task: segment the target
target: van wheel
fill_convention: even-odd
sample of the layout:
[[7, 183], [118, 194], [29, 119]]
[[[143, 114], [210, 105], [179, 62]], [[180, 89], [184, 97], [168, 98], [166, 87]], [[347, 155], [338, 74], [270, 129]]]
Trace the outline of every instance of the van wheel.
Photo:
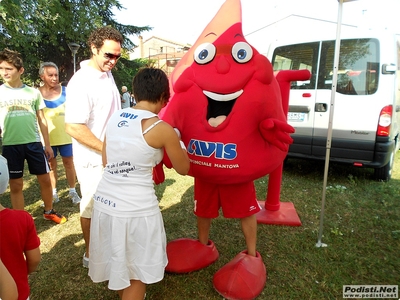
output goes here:
[[396, 150], [396, 148], [395, 146], [391, 154], [389, 162], [384, 166], [380, 168], [376, 168], [374, 172], [374, 176], [376, 180], [385, 181], [387, 181], [391, 179], [392, 171], [394, 163], [394, 158]]

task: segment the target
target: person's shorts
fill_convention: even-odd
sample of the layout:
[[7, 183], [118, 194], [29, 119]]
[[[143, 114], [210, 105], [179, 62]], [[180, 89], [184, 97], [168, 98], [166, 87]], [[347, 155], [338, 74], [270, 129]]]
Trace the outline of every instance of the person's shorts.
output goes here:
[[24, 177], [23, 176], [25, 159], [27, 162], [30, 174], [37, 175], [42, 175], [50, 172], [49, 163], [44, 152], [42, 143], [38, 142], [25, 144], [15, 145], [3, 146], [2, 152], [3, 156], [7, 159], [8, 168], [9, 168], [10, 179], [15, 179]]
[[194, 212], [196, 216], [206, 218], [214, 218], [218, 217], [220, 208], [222, 208], [223, 215], [227, 218], [244, 218], [252, 215], [260, 211], [261, 208], [256, 198], [255, 188], [253, 182], [249, 182], [240, 184], [224, 185], [215, 184], [195, 178], [194, 187]]
[[75, 165], [75, 169], [78, 181], [80, 185], [81, 195], [82, 195], [80, 205], [80, 216], [84, 218], [91, 218], [93, 207], [94, 202], [93, 197], [96, 191], [98, 184], [102, 178], [103, 170], [103, 165], [91, 166], [92, 165], [86, 166], [81, 166]]
[[66, 144], [64, 145], [52, 146], [53, 151], [54, 155], [54, 157], [58, 157], [57, 156], [59, 152], [62, 157], [69, 157], [73, 156], [72, 144]]

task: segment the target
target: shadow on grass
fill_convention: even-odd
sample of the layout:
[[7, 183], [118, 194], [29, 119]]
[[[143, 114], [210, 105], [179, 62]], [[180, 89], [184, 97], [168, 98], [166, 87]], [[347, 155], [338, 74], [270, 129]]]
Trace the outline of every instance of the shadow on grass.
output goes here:
[[[284, 163], [284, 171], [293, 175], [306, 176], [315, 176], [319, 178], [323, 179], [325, 166], [325, 161], [317, 160], [310, 160], [291, 158], [287, 158]], [[373, 180], [374, 171], [370, 168], [364, 168], [352, 166], [347, 164], [343, 164], [335, 162], [329, 162], [328, 178], [337, 177], [349, 178], [355, 177], [369, 180]]]
[[29, 280], [31, 288], [31, 299], [41, 300], [60, 299], [115, 299], [119, 299], [116, 292], [110, 291], [105, 283], [94, 284], [88, 275], [88, 270], [82, 266], [82, 257], [76, 254], [84, 252], [84, 245], [80, 245], [82, 237], [81, 234], [71, 234], [62, 238], [53, 246], [49, 252], [42, 253], [42, 260], [39, 266], [38, 271], [30, 275]]
[[160, 202], [160, 199], [162, 199], [166, 188], [169, 186], [173, 185], [176, 181], [175, 180], [166, 178], [164, 182], [160, 184], [155, 186], [155, 191], [157, 198]]
[[[43, 219], [43, 207], [39, 206], [43, 203], [41, 196], [40, 189], [36, 176], [27, 174], [24, 174], [24, 186], [23, 191], [25, 208], [32, 216], [35, 221], [36, 228], [39, 235], [44, 231], [48, 230], [55, 226], [59, 226], [56, 223]], [[67, 217], [67, 220], [79, 211], [79, 205], [73, 205], [68, 197], [68, 190], [61, 187], [65, 184], [64, 180], [59, 180], [59, 192], [58, 194], [61, 201], [53, 204], [53, 208], [58, 212]], [[9, 189], [4, 194], [0, 195], [0, 202], [4, 207], [11, 208], [10, 194]], [[76, 189], [79, 190], [79, 184]]]

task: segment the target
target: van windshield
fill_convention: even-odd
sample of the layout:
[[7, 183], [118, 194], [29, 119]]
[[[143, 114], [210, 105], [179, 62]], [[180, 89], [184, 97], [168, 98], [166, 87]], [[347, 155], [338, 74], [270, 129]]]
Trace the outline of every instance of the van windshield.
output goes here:
[[[379, 77], [379, 42], [375, 39], [350, 39], [341, 41], [340, 53], [337, 84], [336, 89], [338, 93], [353, 95], [369, 95], [375, 93], [378, 87]], [[318, 42], [290, 45], [279, 47], [275, 49], [272, 61], [275, 73], [281, 70], [291, 70], [308, 69], [312, 75], [309, 81], [302, 81], [292, 82], [292, 89], [332, 89], [332, 83], [335, 41]]]

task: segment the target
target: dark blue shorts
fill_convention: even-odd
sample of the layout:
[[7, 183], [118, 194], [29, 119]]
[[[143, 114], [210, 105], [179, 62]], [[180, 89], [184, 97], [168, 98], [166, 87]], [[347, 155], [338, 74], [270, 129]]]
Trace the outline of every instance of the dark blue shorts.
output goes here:
[[68, 144], [64, 145], [52, 146], [52, 148], [54, 153], [54, 157], [57, 157], [58, 151], [62, 157], [69, 157], [73, 156], [72, 148], [72, 144]]
[[50, 170], [49, 164], [44, 152], [42, 143], [36, 142], [32, 143], [17, 145], [3, 146], [2, 154], [7, 160], [10, 178], [11, 179], [15, 179], [23, 177], [24, 165], [25, 159], [27, 162], [30, 174], [37, 175], [47, 174]]

